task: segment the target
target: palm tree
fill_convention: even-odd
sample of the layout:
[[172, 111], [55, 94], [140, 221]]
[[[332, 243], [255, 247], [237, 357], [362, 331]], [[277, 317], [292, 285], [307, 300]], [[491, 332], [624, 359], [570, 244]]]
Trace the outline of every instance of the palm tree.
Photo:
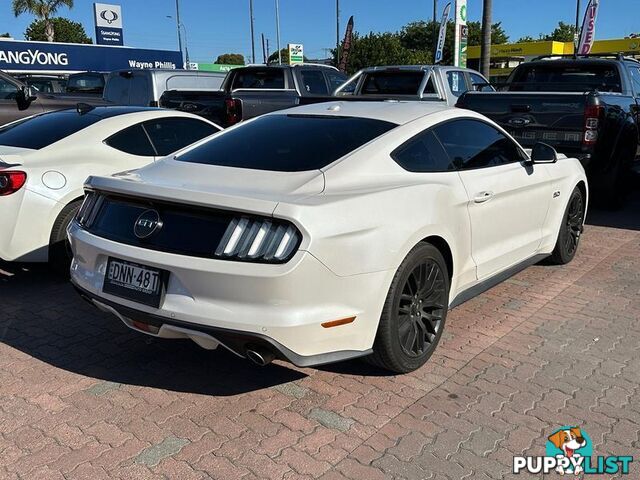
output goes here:
[[73, 0], [13, 0], [12, 5], [13, 12], [16, 17], [26, 12], [33, 14], [37, 19], [45, 22], [45, 33], [49, 42], [54, 42], [54, 25], [51, 19], [60, 7], [65, 6], [69, 8], [73, 7]]
[[487, 78], [489, 78], [490, 68], [491, 43], [492, 25], [492, 0], [483, 0], [482, 30], [481, 41], [481, 57], [480, 72]]

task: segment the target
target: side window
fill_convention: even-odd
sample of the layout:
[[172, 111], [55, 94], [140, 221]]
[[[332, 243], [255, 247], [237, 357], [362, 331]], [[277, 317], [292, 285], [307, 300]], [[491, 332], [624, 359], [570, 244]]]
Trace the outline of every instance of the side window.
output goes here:
[[447, 78], [451, 91], [454, 96], [458, 97], [467, 91], [467, 87], [465, 79], [464, 72], [460, 71], [447, 71]]
[[128, 105], [135, 106], [149, 106], [151, 101], [150, 86], [146, 75], [135, 75], [130, 79], [129, 101]]
[[632, 67], [629, 69], [632, 80], [632, 82], [634, 86], [634, 90], [637, 97], [640, 97], [640, 67]]
[[15, 99], [16, 94], [18, 89], [14, 84], [4, 79], [0, 78], [0, 100], [6, 100]]
[[447, 122], [436, 126], [433, 130], [451, 159], [455, 167], [462, 170], [492, 167], [525, 160], [524, 156], [516, 143], [493, 127], [480, 121], [471, 119], [464, 119]]
[[187, 118], [176, 117], [174, 118], [166, 118], [144, 122], [144, 126], [159, 156], [167, 156], [201, 139], [216, 133], [218, 129], [212, 125], [203, 121]]
[[121, 151], [133, 155], [154, 157], [156, 153], [141, 123], [127, 128], [113, 135], [104, 141], [105, 143], [111, 147]]
[[307, 91], [305, 92], [315, 95], [327, 95], [328, 91], [324, 76], [321, 71], [317, 70], [301, 70], [300, 72], [304, 89]]
[[117, 74], [111, 74], [106, 84], [104, 94], [104, 98], [109, 101], [119, 105], [129, 105], [129, 95], [130, 81], [126, 78], [116, 73]]
[[330, 71], [325, 71], [325, 75], [329, 84], [330, 89], [329, 94], [331, 94], [347, 80], [347, 78], [344, 74], [334, 71], [328, 70]]
[[392, 158], [404, 169], [412, 172], [441, 172], [455, 169], [449, 157], [440, 142], [431, 130], [421, 133], [414, 137], [398, 148], [391, 154]]
[[430, 75], [426, 85], [425, 86], [423, 94], [426, 95], [434, 95], [437, 93], [436, 90], [432, 75]]
[[483, 77], [477, 74], [469, 72], [469, 74], [472, 90], [481, 91], [493, 91], [493, 89]]

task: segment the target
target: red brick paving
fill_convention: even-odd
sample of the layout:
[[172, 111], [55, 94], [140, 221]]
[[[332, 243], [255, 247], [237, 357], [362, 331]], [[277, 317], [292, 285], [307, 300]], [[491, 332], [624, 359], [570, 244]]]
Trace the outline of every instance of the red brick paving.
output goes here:
[[[173, 478], [188, 479], [319, 478], [326, 479], [509, 478], [514, 454], [543, 454], [546, 436], [561, 425], [578, 424], [591, 435], [596, 455], [634, 455], [640, 445], [640, 323], [640, 216], [635, 209], [618, 215], [598, 214], [596, 223], [628, 227], [587, 226], [578, 257], [567, 267], [535, 266], [451, 312], [441, 345], [427, 365], [411, 375], [390, 376], [357, 361], [315, 369], [298, 369], [282, 362], [260, 369], [223, 352], [207, 352], [186, 341], [160, 341], [137, 334], [82, 302], [67, 284], [38, 267], [2, 264], [0, 275], [0, 479]], [[631, 466], [636, 479], [640, 471], [640, 457]]]

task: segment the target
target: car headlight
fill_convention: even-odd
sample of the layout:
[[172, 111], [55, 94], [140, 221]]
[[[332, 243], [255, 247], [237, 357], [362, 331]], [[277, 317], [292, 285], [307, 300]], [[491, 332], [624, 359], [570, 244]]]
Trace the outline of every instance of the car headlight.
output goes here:
[[215, 256], [221, 259], [240, 260], [273, 263], [284, 263], [292, 257], [301, 241], [301, 235], [295, 226], [287, 222], [278, 220], [243, 217], [236, 217], [231, 220], [215, 252]]

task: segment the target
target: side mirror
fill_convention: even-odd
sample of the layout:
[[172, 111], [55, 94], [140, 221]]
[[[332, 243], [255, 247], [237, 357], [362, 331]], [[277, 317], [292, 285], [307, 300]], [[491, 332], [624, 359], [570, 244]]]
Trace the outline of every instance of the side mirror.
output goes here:
[[24, 110], [28, 109], [31, 103], [37, 98], [31, 86], [24, 86], [20, 87], [16, 94], [16, 100], [19, 110]]
[[555, 149], [551, 146], [542, 142], [538, 142], [533, 146], [530, 158], [532, 163], [555, 163], [557, 160], [557, 153]]

